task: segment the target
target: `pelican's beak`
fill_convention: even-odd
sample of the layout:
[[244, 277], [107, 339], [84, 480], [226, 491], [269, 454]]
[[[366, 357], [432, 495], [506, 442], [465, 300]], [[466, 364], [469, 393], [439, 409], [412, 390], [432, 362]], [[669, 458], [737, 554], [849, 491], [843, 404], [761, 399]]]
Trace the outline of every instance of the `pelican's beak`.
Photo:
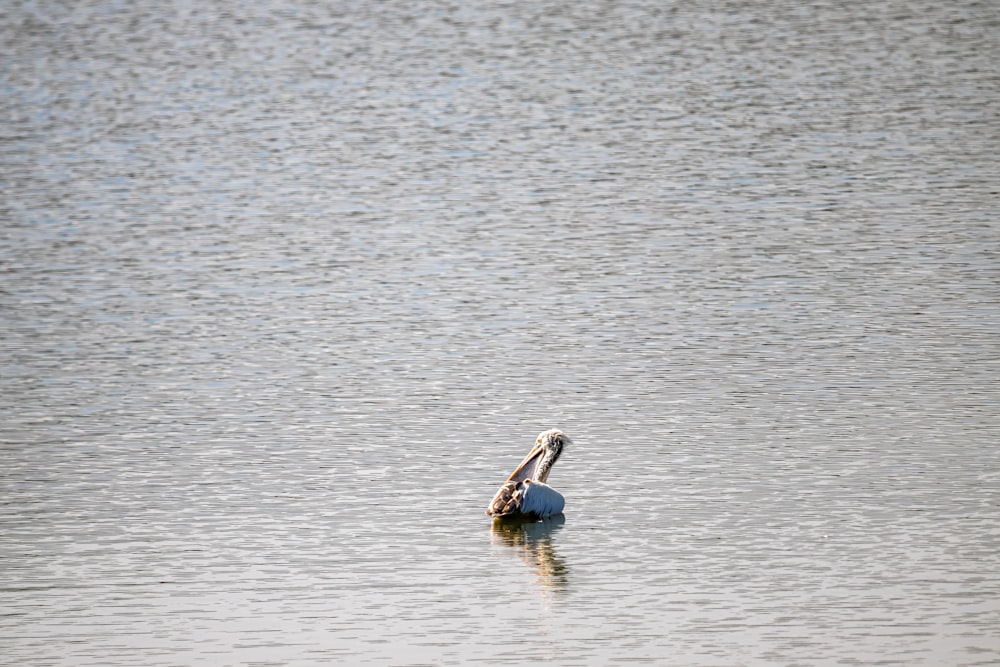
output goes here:
[[540, 445], [536, 444], [520, 464], [515, 469], [508, 479], [508, 481], [520, 482], [526, 479], [535, 479], [535, 475], [539, 462], [541, 461], [544, 450]]

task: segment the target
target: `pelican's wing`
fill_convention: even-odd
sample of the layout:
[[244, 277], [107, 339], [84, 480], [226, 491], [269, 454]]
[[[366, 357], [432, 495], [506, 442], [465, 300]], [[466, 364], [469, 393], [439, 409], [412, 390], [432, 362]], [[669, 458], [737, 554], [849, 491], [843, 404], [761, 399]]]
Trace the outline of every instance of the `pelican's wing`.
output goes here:
[[498, 517], [507, 516], [518, 513], [518, 509], [522, 492], [519, 487], [523, 487], [523, 484], [515, 481], [507, 481], [497, 492], [490, 504], [486, 512], [488, 515]]

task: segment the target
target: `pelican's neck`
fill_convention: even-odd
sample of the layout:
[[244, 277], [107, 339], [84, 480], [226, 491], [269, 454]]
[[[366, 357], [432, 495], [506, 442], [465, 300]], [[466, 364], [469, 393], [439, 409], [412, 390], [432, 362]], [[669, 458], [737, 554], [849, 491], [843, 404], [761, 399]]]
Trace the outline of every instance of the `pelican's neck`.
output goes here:
[[559, 457], [561, 450], [551, 450], [545, 452], [535, 471], [534, 481], [542, 483], [546, 482], [552, 468]]

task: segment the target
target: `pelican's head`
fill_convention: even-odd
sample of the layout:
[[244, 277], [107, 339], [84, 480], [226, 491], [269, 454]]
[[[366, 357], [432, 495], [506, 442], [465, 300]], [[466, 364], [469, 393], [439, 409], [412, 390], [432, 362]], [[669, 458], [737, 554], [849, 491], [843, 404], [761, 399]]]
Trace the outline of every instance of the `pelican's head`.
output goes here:
[[539, 434], [534, 445], [529, 453], [507, 480], [511, 481], [520, 482], [527, 479], [543, 483], [547, 480], [550, 470], [561, 454], [565, 446], [572, 443], [568, 436], [558, 430], [552, 429]]

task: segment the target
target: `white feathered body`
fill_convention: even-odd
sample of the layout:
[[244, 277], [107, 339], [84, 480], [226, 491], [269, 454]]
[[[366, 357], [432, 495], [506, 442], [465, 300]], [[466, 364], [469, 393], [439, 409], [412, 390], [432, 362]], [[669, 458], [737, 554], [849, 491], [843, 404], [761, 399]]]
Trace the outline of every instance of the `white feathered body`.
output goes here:
[[546, 484], [528, 479], [521, 481], [509, 481], [500, 488], [493, 500], [488, 511], [491, 516], [498, 517], [517, 515], [533, 515], [543, 518], [561, 513], [565, 506], [565, 499], [559, 492]]

